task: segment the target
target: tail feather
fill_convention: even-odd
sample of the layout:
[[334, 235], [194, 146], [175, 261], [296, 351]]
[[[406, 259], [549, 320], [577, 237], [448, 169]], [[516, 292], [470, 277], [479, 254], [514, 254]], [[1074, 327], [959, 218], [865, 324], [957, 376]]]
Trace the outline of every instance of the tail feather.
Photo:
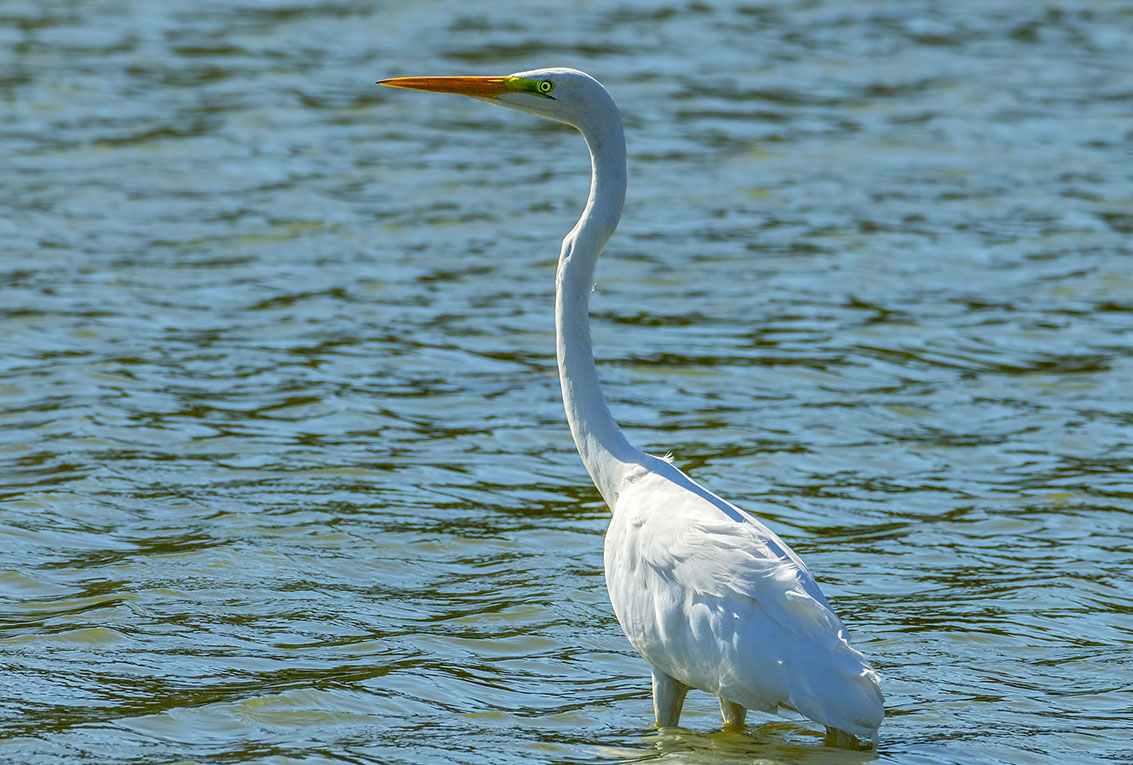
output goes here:
[[838, 651], [839, 656], [827, 657], [824, 673], [802, 673], [808, 681], [792, 690], [791, 701], [801, 714], [834, 729], [865, 739], [876, 740], [877, 732], [884, 718], [884, 700], [880, 689], [878, 676], [864, 661], [859, 653], [846, 645], [844, 651]]

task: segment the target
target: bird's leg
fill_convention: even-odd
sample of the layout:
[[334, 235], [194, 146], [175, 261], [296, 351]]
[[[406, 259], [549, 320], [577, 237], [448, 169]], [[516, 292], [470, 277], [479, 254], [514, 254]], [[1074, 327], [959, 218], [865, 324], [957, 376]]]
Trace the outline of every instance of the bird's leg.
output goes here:
[[724, 727], [743, 727], [747, 709], [739, 704], [734, 703], [721, 696], [719, 698]]
[[856, 749], [858, 746], [858, 741], [853, 735], [839, 729], [826, 726], [826, 734], [824, 738], [824, 743], [828, 746], [847, 749]]
[[656, 725], [661, 728], [677, 726], [688, 687], [671, 677], [654, 668], [652, 672], [652, 687]]

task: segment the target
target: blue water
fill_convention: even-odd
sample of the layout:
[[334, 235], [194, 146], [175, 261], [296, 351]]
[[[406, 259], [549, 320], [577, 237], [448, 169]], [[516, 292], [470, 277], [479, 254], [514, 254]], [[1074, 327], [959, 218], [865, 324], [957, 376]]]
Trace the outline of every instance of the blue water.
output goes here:
[[[1118, 2], [738, 2], [649, 3], [99, 2], [6, 1], [0, 8], [0, 653], [0, 760], [15, 762], [527, 763], [718, 762], [1067, 763], [1133, 760], [1133, 472], [1133, 201], [1132, 8]], [[499, 74], [552, 64], [579, 67], [603, 80], [623, 110], [631, 159], [626, 217], [601, 262], [593, 305], [595, 347], [612, 408], [636, 445], [664, 454], [716, 491], [759, 514], [802, 555], [882, 678], [888, 711], [877, 753], [828, 750], [809, 721], [752, 714], [743, 732], [722, 732], [714, 698], [690, 693], [680, 731], [653, 730], [648, 673], [614, 621], [600, 571], [607, 511], [583, 471], [562, 416], [553, 357], [553, 262], [588, 190], [586, 149], [570, 129], [468, 100], [376, 88], [375, 79], [412, 74]]]

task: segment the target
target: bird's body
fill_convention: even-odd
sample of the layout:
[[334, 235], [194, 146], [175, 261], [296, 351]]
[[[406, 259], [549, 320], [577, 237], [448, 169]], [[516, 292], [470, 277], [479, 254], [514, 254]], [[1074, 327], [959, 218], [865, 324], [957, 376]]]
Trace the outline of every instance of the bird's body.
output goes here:
[[835, 729], [871, 739], [881, 720], [881, 699], [876, 676], [844, 638], [843, 627], [799, 557], [775, 534], [755, 518], [702, 487], [672, 465], [654, 457], [620, 494], [605, 541], [605, 571], [611, 602], [631, 644], [662, 677], [654, 682], [673, 680], [680, 684], [667, 696], [655, 696], [655, 711], [659, 725], [677, 724], [684, 687], [698, 688], [719, 696], [726, 722], [742, 722], [742, 711], [730, 721], [728, 703], [771, 713], [784, 706]]
[[619, 221], [626, 187], [625, 141], [619, 112], [605, 89], [588, 75], [569, 69], [542, 69], [503, 77], [401, 78], [382, 82], [390, 86], [468, 95], [571, 124], [584, 135], [592, 157], [591, 192], [581, 218], [563, 241], [556, 282], [557, 357], [567, 419], [584, 464], [613, 514], [604, 547], [606, 581], [614, 611], [632, 645], [652, 667], [655, 716], [658, 726], [677, 725], [686, 690], [694, 687], [718, 695], [725, 724], [742, 724], [746, 708], [771, 712], [786, 707], [824, 725], [841, 741], [847, 734], [874, 740], [885, 711], [876, 673], [847, 642], [843, 626], [799, 557], [774, 533], [755, 518], [697, 484], [667, 460], [648, 455], [629, 444], [610, 413], [601, 391], [590, 342], [588, 304], [597, 257]]

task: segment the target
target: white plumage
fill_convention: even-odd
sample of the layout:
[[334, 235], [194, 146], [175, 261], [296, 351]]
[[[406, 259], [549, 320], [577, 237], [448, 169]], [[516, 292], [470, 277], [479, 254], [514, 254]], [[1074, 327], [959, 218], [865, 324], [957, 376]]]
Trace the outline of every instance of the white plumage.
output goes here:
[[677, 725], [687, 688], [697, 688], [719, 696], [725, 724], [742, 724], [746, 708], [772, 712], [784, 706], [826, 726], [835, 743], [848, 743], [850, 735], [874, 740], [885, 713], [877, 675], [847, 641], [844, 628], [799, 557], [760, 521], [697, 484], [668, 461], [644, 453], [629, 444], [610, 413], [601, 391], [590, 342], [588, 303], [597, 258], [620, 218], [626, 187], [625, 141], [619, 112], [605, 89], [589, 75], [570, 69], [542, 69], [501, 77], [413, 77], [382, 81], [394, 87], [461, 94], [568, 123], [582, 132], [592, 155], [591, 191], [580, 219], [563, 241], [556, 281], [557, 358], [567, 419], [583, 463], [614, 514], [605, 541], [605, 574], [613, 608], [631, 644], [652, 667], [655, 716], [658, 726]]
[[799, 557], [760, 521], [703, 488], [669, 463], [657, 460], [640, 471], [619, 496], [605, 544], [606, 580], [614, 610], [630, 642], [661, 677], [662, 694], [655, 694], [655, 710], [659, 725], [676, 724], [684, 694], [680, 687], [664, 692], [667, 679], [720, 696], [725, 717], [730, 713], [727, 703], [773, 713], [782, 705], [830, 727], [862, 738], [873, 738], [884, 714], [877, 676], [846, 640], [843, 627]]

